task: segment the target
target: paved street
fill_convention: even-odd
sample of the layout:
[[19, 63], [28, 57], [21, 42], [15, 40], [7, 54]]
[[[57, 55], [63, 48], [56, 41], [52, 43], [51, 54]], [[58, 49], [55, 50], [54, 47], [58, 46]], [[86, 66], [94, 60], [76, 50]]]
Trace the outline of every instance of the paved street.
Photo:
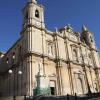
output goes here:
[[87, 99], [90, 100], [100, 100], [100, 96], [99, 98]]

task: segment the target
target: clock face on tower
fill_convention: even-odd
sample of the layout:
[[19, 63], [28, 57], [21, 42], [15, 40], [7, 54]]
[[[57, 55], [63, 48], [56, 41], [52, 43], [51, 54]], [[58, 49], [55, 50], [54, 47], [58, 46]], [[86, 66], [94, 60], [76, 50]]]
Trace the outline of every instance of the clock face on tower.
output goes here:
[[41, 27], [41, 23], [37, 21], [35, 23], [36, 26]]

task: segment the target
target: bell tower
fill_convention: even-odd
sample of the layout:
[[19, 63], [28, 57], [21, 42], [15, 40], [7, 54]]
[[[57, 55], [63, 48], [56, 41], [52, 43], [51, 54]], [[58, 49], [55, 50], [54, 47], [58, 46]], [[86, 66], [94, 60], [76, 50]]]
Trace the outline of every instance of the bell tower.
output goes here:
[[35, 51], [33, 50], [35, 49], [37, 44], [36, 41], [39, 41], [38, 38], [35, 38], [41, 36], [42, 32], [40, 31], [45, 31], [44, 16], [44, 8], [43, 6], [38, 4], [36, 0], [28, 0], [27, 4], [26, 5], [23, 10], [23, 26], [22, 30], [21, 35], [22, 36], [25, 38], [26, 42], [25, 46], [26, 44], [26, 51], [29, 52]]
[[93, 33], [89, 32], [89, 31], [84, 24], [82, 27], [82, 39], [85, 43], [85, 44], [94, 49], [96, 49], [95, 42], [93, 37]]
[[33, 2], [36, 3], [36, 0], [29, 0], [29, 2]]
[[43, 52], [42, 49], [43, 51], [42, 46], [42, 36], [45, 36], [42, 34], [45, 34], [45, 30], [44, 17], [44, 7], [41, 5], [37, 4], [37, 1], [35, 0], [28, 0], [27, 4], [26, 5], [23, 10], [23, 27], [22, 29], [21, 36], [23, 39], [23, 47], [25, 48], [24, 50], [26, 55], [30, 55], [27, 57], [27, 61], [28, 63], [26, 67], [27, 67], [27, 82], [28, 80], [27, 89], [27, 94], [30, 96], [34, 95], [33, 94], [33, 88], [34, 88], [32, 84], [34, 82], [35, 78], [35, 75], [33, 78], [34, 70], [32, 69], [34, 65], [32, 62], [33, 60], [33, 52], [37, 52], [39, 54]]
[[24, 28], [30, 25], [35, 27], [44, 29], [45, 28], [44, 19], [44, 7], [42, 5], [38, 5], [36, 0], [28, 0], [28, 2], [26, 6], [24, 7], [23, 12], [23, 28]]

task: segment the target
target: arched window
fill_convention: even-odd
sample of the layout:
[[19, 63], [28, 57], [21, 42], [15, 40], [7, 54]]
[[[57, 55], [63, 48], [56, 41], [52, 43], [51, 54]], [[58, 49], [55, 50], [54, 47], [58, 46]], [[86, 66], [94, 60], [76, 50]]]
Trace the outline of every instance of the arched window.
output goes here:
[[92, 43], [93, 41], [92, 36], [90, 36], [90, 39]]
[[77, 62], [78, 62], [78, 57], [76, 49], [73, 49], [73, 57], [74, 59], [73, 60]]
[[37, 10], [35, 10], [35, 17], [39, 18], [39, 11]]
[[18, 59], [20, 60], [22, 57], [22, 50], [21, 45], [18, 50]]
[[47, 51], [48, 49], [48, 54], [52, 56], [53, 54], [53, 42], [51, 41], [47, 41], [47, 49], [48, 47]]
[[25, 17], [26, 20], [28, 17], [28, 12], [26, 12]]
[[15, 62], [15, 52], [13, 52], [12, 59], [12, 64], [16, 63]]
[[92, 63], [92, 58], [91, 54], [92, 53], [88, 54], [89, 59], [88, 57], [89, 60], [89, 63], [90, 65], [94, 63]]
[[8, 57], [7, 56], [6, 62], [8, 65], [9, 61]]
[[15, 59], [15, 52], [13, 52], [13, 54], [12, 58]]

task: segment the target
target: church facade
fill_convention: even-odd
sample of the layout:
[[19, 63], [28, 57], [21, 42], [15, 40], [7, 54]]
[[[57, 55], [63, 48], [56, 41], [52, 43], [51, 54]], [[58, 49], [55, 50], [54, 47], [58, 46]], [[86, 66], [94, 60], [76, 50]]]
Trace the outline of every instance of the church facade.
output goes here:
[[14, 95], [17, 96], [26, 95], [30, 96], [45, 92], [51, 95], [63, 95], [70, 94], [72, 95], [76, 93], [79, 94], [84, 94], [92, 92], [93, 93], [100, 92], [100, 61], [98, 52], [95, 43], [93, 35], [83, 24], [82, 28], [82, 32], [81, 33], [77, 32], [74, 32], [72, 27], [69, 25], [65, 26], [64, 28], [58, 29], [57, 28], [55, 32], [49, 31], [46, 29], [44, 21], [44, 7], [41, 5], [37, 4], [37, 0], [30, 0], [24, 8], [23, 11], [23, 25], [22, 30], [20, 34], [20, 37], [14, 45], [1, 57], [0, 62], [0, 95], [3, 96], [10, 96]]

